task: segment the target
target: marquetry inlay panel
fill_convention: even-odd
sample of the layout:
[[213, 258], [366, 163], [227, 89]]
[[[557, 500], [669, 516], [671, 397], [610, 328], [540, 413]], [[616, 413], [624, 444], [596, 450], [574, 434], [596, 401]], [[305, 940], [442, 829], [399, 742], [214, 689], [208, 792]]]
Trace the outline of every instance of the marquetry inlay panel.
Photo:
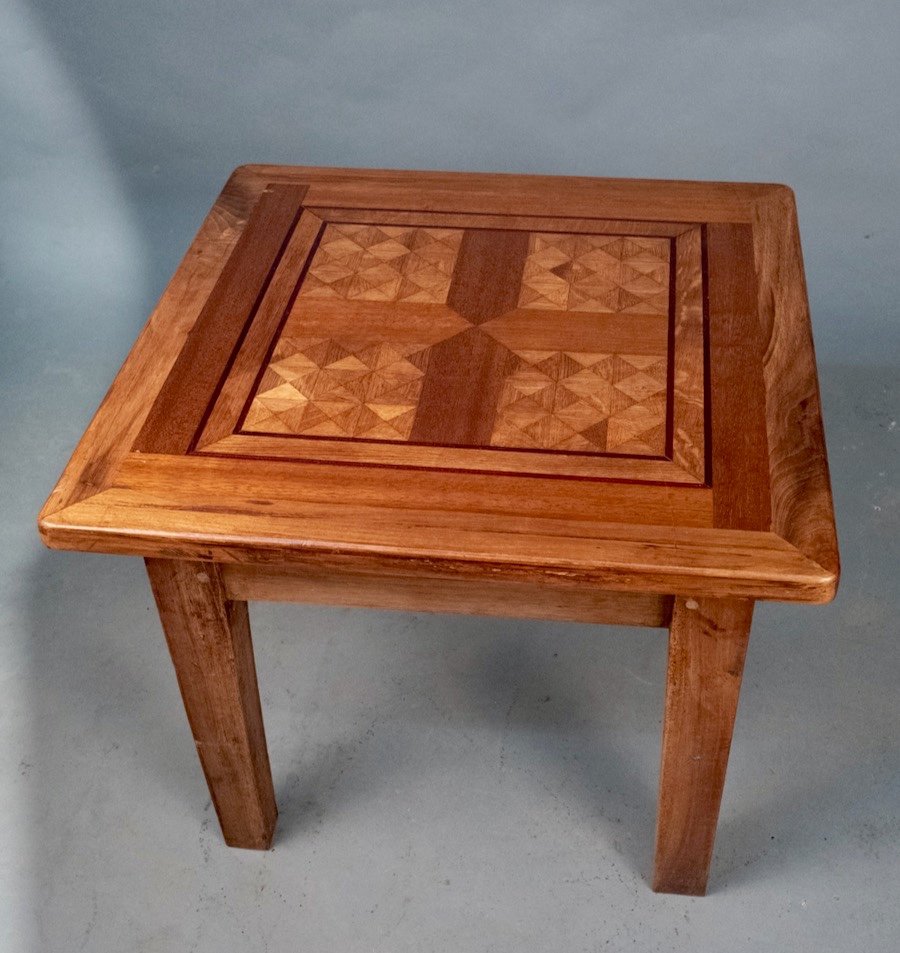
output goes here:
[[[668, 341], [671, 292], [671, 239], [638, 236], [519, 232], [350, 223], [328, 223], [241, 423], [243, 433], [414, 442], [419, 444], [664, 457], [666, 449]], [[492, 274], [495, 247], [508, 271], [501, 276]]]
[[665, 447], [666, 381], [666, 359], [651, 355], [617, 354], [561, 351], [515, 350], [508, 376], [504, 379], [491, 437], [492, 446], [524, 447], [592, 452], [613, 451], [623, 453], [663, 455]]
[[327, 226], [316, 254], [299, 293], [300, 297], [368, 301], [384, 301], [413, 303], [441, 303], [446, 300], [462, 234], [460, 230], [360, 224], [335, 224]]
[[650, 313], [669, 314], [669, 270], [670, 242], [665, 239], [631, 236], [601, 236], [577, 234], [534, 233], [530, 236], [519, 301], [519, 307], [598, 312]]

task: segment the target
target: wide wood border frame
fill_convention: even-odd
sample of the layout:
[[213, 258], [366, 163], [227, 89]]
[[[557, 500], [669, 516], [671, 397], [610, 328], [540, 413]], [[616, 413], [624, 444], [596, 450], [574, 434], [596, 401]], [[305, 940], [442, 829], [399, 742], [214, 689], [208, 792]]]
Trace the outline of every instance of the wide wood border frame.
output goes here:
[[[390, 573], [392, 565], [452, 575], [574, 581], [620, 590], [828, 601], [836, 590], [839, 568], [814, 356], [793, 194], [784, 186], [256, 166], [236, 169], [203, 225], [43, 509], [38, 521], [44, 541], [59, 548], [286, 565], [309, 559], [343, 558]], [[273, 484], [271, 467], [308, 465], [247, 462], [238, 476], [229, 461], [131, 451], [166, 380], [180, 358], [220, 277], [240, 285], [240, 276], [228, 276], [231, 254], [271, 182], [295, 187], [306, 208], [377, 208], [393, 214], [415, 206], [442, 213], [559, 217], [681, 222], [703, 227], [704, 255], [726, 257], [733, 267], [711, 271], [733, 276], [725, 287], [710, 286], [706, 306], [730, 317], [712, 324], [723, 333], [716, 354], [737, 356], [736, 336], [751, 329], [761, 362], [748, 370], [745, 361], [710, 362], [738, 381], [729, 392], [757, 404], [764, 431], [739, 432], [721, 404], [711, 410], [713, 488], [639, 487], [649, 509], [631, 522], [615, 518], [629, 513], [631, 484], [585, 482], [592, 491], [574, 491], [570, 515], [497, 512], [495, 497], [474, 513], [465, 509], [474, 499], [462, 473], [431, 488], [455, 493], [461, 508], [388, 507], [367, 497], [366, 467], [311, 465], [320, 471], [309, 485], [293, 480], [276, 519], [255, 491]], [[346, 520], [332, 520], [347, 486], [358, 496], [365, 520], [350, 506]], [[529, 497], [550, 491], [542, 478], [503, 477], [504, 481], [528, 481]], [[220, 493], [201, 501], [205, 478], [216, 484]], [[330, 485], [333, 500], [307, 498], [323, 492]], [[732, 439], [740, 449], [720, 454]], [[196, 477], [195, 492], [183, 482]], [[396, 538], [386, 529], [393, 518]]]
[[[702, 485], [706, 482], [704, 399], [704, 348], [701, 228], [675, 223], [610, 222], [600, 219], [517, 217], [488, 215], [459, 215], [407, 210], [389, 213], [362, 209], [303, 209], [282, 245], [264, 291], [256, 303], [244, 302], [248, 314], [244, 326], [235, 325], [227, 330], [236, 343], [197, 434], [190, 439], [189, 451], [220, 456], [353, 463], [374, 466], [394, 466]], [[498, 448], [446, 447], [403, 442], [309, 438], [245, 432], [240, 426], [259, 375], [246, 372], [266, 366], [266, 360], [327, 223], [346, 221], [409, 225], [574, 232], [593, 234], [635, 234], [666, 238], [672, 245], [672, 303], [669, 318], [669, 368], [667, 425], [670, 436], [666, 453], [657, 457], [628, 454], [590, 454]], [[155, 402], [166, 410], [166, 415], [152, 413], [136, 449], [152, 452], [185, 446], [186, 432], [174, 443], [159, 443], [159, 431], [177, 400], [164, 395]], [[190, 392], [195, 388], [191, 362], [182, 381], [173, 373], [165, 388]], [[283, 201], [296, 200], [289, 191]], [[275, 194], [288, 187], [273, 187]]]

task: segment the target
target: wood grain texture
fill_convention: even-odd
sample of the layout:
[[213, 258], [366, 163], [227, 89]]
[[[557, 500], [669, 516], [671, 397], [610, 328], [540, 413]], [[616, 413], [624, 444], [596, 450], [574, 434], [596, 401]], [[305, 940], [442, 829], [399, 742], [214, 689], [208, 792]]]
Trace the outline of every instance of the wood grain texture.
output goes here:
[[784, 186], [771, 189], [755, 206], [754, 245], [756, 266], [759, 274], [759, 313], [762, 329], [767, 412], [766, 421], [768, 439], [773, 529], [833, 576], [832, 596], [837, 587], [840, 567], [815, 357], [795, 201], [792, 191]]
[[831, 577], [776, 535], [712, 529], [712, 493], [706, 489], [571, 480], [563, 494], [554, 479], [505, 477], [501, 485], [495, 475], [392, 470], [269, 461], [249, 462], [236, 470], [230, 460], [167, 457], [133, 454], [117, 472], [117, 485], [44, 521], [56, 546], [119, 553], [138, 551], [175, 557], [189, 556], [235, 562], [287, 562], [316, 552], [323, 556], [342, 553], [360, 560], [400, 558], [421, 565], [437, 562], [447, 569], [459, 565], [490, 579], [503, 573], [531, 575], [537, 585], [547, 576], [563, 575], [619, 590], [719, 595], [726, 584], [730, 593], [807, 601], [819, 600]]
[[235, 171], [234, 178], [246, 191], [258, 191], [268, 183], [309, 183], [308, 206], [313, 207], [376, 208], [382, 210], [426, 209], [431, 212], [496, 214], [530, 216], [583, 216], [616, 220], [647, 220], [653, 222], [752, 222], [756, 201], [769, 194], [773, 186], [765, 184], [622, 179], [562, 176], [326, 168], [299, 166], [245, 165]]
[[248, 396], [246, 382], [255, 380], [259, 369], [266, 359], [270, 343], [276, 334], [297, 290], [310, 256], [323, 229], [323, 220], [305, 210], [291, 236], [268, 287], [227, 374], [221, 380], [222, 388], [218, 395], [211, 400], [210, 415], [197, 442], [199, 447], [213, 443], [230, 435], [237, 429]]
[[[292, 167], [243, 167], [234, 173], [204, 228], [203, 237], [181, 265], [159, 311], [140, 340], [40, 517], [41, 535], [49, 545], [149, 555], [163, 553], [241, 561], [292, 560], [305, 550], [369, 559], [456, 560], [490, 579], [497, 559], [507, 570], [538, 574], [572, 571], [616, 588], [714, 594], [824, 601], [833, 596], [837, 582], [837, 554], [796, 225], [788, 192], [778, 186], [339, 170]], [[619, 457], [542, 448], [400, 446], [404, 442], [370, 441], [363, 450], [340, 438], [258, 433], [203, 436], [202, 453], [185, 458], [128, 452], [255, 206], [269, 185], [308, 186], [304, 206], [327, 215], [370, 216], [363, 224], [470, 229], [479, 226], [546, 232], [565, 226], [571, 235], [601, 234], [632, 223], [632, 236], [675, 240], [677, 287], [679, 242], [687, 249], [693, 223], [744, 225], [750, 230], [757, 275], [755, 306], [762, 358], [745, 351], [746, 365], [761, 359], [771, 521], [737, 516], [756, 528], [735, 528], [721, 508], [732, 492], [741, 498], [744, 470], [712, 470], [712, 490], [698, 487], [697, 443], [677, 443], [678, 421], [672, 420], [672, 461], [652, 455]], [[230, 414], [253, 391], [253, 360], [241, 365], [241, 354], [256, 330], [253, 321], [242, 341], [231, 341], [231, 370], [239, 369], [240, 386], [220, 377], [208, 398], [221, 397]], [[399, 485], [425, 501], [399, 528], [389, 529]], [[341, 516], [341, 494], [378, 486], [378, 492], [346, 521]], [[696, 417], [696, 377], [685, 370], [673, 400]], [[503, 514], [502, 528], [493, 529], [496, 500], [513, 485], [512, 498], [529, 506]], [[697, 282], [675, 293], [676, 311], [690, 312]], [[310, 508], [307, 493], [316, 498], [330, 479], [337, 490]], [[697, 333], [688, 320], [671, 356], [677, 372], [679, 341]], [[729, 401], [727, 375], [708, 389]], [[577, 509], [593, 501], [576, 523], [567, 518], [572, 497]], [[376, 307], [380, 302], [339, 300], [340, 305]], [[257, 314], [278, 312], [264, 295]], [[448, 515], [442, 500], [467, 500]], [[713, 526], [716, 493], [724, 526]], [[536, 431], [550, 439], [553, 428], [541, 422]], [[470, 476], [486, 480], [474, 496]], [[535, 492], [541, 503], [539, 516], [529, 505]], [[602, 484], [593, 498], [581, 485]], [[506, 315], [479, 325], [485, 333]], [[286, 496], [272, 490], [276, 480], [285, 484]], [[561, 367], [564, 348], [548, 364]], [[765, 493], [755, 476], [751, 493]], [[740, 306], [742, 322], [755, 308]], [[177, 481], [193, 480], [196, 492]]]
[[335, 437], [374, 440], [408, 440], [419, 407], [425, 378], [443, 341], [471, 328], [468, 323], [445, 305], [419, 303], [410, 313], [400, 312], [391, 304], [355, 300], [348, 309], [299, 297], [279, 336], [240, 425], [240, 433], [290, 434], [300, 437]]
[[528, 249], [529, 234], [525, 232], [481, 229], [472, 229], [464, 232], [447, 299], [448, 305], [464, 318], [476, 325], [507, 312], [516, 306], [522, 284], [522, 274]]
[[568, 312], [561, 322], [559, 312], [518, 308], [482, 324], [480, 329], [513, 349], [570, 352], [600, 352], [608, 354], [637, 354], [665, 358], [668, 352], [667, 332], [668, 321], [665, 315], [635, 313], [627, 314]]
[[551, 579], [542, 587], [513, 579], [479, 580], [459, 574], [422, 574], [395, 566], [390, 574], [339, 565], [323, 565], [316, 562], [307, 565], [257, 565], [223, 564], [222, 571], [226, 591], [231, 599], [283, 601], [426, 612], [474, 614], [493, 616], [659, 627], [669, 626], [672, 598], [653, 594], [602, 591]]
[[[576, 453], [664, 457], [670, 405], [666, 371], [670, 333], [670, 239], [623, 235], [601, 235], [388, 225], [376, 222], [328, 224], [254, 391], [245, 399], [249, 409], [234, 429], [245, 435], [397, 441], [452, 447], [497, 447]], [[203, 449], [230, 437], [219, 422], [234, 420], [233, 406], [256, 370], [245, 363], [243, 348], [211, 412], [214, 440], [201, 439]], [[670, 482], [697, 482], [696, 476], [671, 465], [661, 478]], [[260, 312], [284, 311], [283, 293], [264, 297]], [[320, 446], [313, 455], [329, 458]]]
[[279, 459], [306, 462], [350, 463], [372, 467], [394, 467], [522, 475], [581, 480], [608, 480], [693, 486], [700, 485], [695, 475], [683, 470], [664, 457], [548, 453], [542, 450], [532, 452], [518, 448], [506, 451], [502, 445], [495, 444], [489, 449], [412, 444], [405, 442], [366, 442], [318, 438], [313, 441], [297, 441], [291, 437], [256, 432], [232, 435], [203, 448], [205, 454], [236, 459]]
[[675, 238], [694, 226], [684, 222], [625, 220], [587, 214], [577, 217], [522, 215], [511, 214], [493, 215], [488, 212], [472, 213], [457, 213], [388, 209], [317, 207], [310, 207], [310, 211], [328, 222], [382, 224], [429, 227], [503, 229], [534, 232], [538, 231], [666, 238]]
[[201, 425], [212, 395], [227, 368], [235, 343], [252, 318], [281, 255], [282, 250], [300, 216], [305, 188], [301, 186], [283, 186], [263, 192], [234, 251], [190, 332], [135, 442], [134, 449], [144, 452], [183, 453], [189, 449]]
[[518, 301], [518, 307], [570, 311], [652, 314], [669, 315], [670, 274], [669, 270], [670, 242], [664, 239], [627, 235], [623, 236], [568, 234], [542, 231], [530, 233]]
[[[409, 532], [406, 523], [417, 522], [421, 541], [437, 543], [437, 531], [462, 534], [451, 546], [465, 548], [461, 538], [474, 532], [488, 537], [495, 529], [498, 554], [519, 550], [518, 532], [544, 531], [579, 548], [579, 537], [593, 549], [610, 526], [633, 527], [637, 538], [644, 540], [648, 531], [638, 527], [709, 527], [712, 523], [712, 492], [707, 488], [655, 485], [636, 485], [626, 482], [570, 481], [562, 494], [557, 479], [405, 469], [377, 470], [367, 467], [261, 460], [253, 460], [235, 469], [233, 460], [210, 457], [133, 454], [124, 462], [101, 505], [110, 506], [114, 499], [146, 507], [148, 523], [154, 510], [197, 508], [209, 525], [227, 526], [228, 520], [250, 526], [259, 514], [266, 515], [266, 535], [284, 520], [277, 534], [302, 532], [305, 518], [326, 517], [336, 540], [345, 529], [355, 538], [376, 544], [383, 530], [395, 539]], [[229, 512], [218, 512], [218, 501], [208, 498], [217, 488], [236, 504]], [[538, 564], [542, 556], [538, 550], [533, 557]]]
[[500, 393], [512, 355], [503, 345], [473, 327], [432, 347], [428, 357], [428, 369], [415, 411], [409, 436], [412, 441], [427, 444], [485, 446], [490, 444]]
[[228, 844], [262, 848], [271, 842], [276, 813], [253, 662], [246, 599], [256, 598], [658, 626], [671, 624], [654, 889], [688, 894], [705, 891], [753, 604], [759, 598], [820, 602], [834, 597], [839, 569], [812, 340], [793, 196], [780, 186], [246, 165], [233, 173], [38, 518], [41, 536], [52, 547], [144, 556], [195, 739]]
[[705, 894], [754, 604], [749, 599], [676, 599], [675, 603], [670, 630], [653, 887], [658, 892], [698, 895]]
[[299, 292], [300, 297], [329, 300], [400, 302], [411, 304], [440, 304], [446, 302], [463, 233], [456, 229], [394, 226], [386, 224], [345, 223], [328, 223], [308, 273]]
[[766, 429], [766, 399], [763, 375], [763, 350], [762, 335], [757, 315], [757, 286], [753, 260], [752, 230], [749, 226], [716, 224], [707, 228], [707, 253], [710, 359], [710, 405], [715, 524], [724, 528], [768, 531], [771, 524], [769, 465]]
[[667, 363], [665, 357], [632, 353], [612, 354], [595, 351], [534, 350], [529, 348], [509, 351], [499, 391], [489, 439], [492, 446], [525, 447], [582, 452], [598, 452], [663, 457], [666, 449], [667, 389]]
[[277, 814], [256, 678], [246, 602], [228, 599], [219, 568], [214, 564], [150, 558], [145, 562], [193, 735], [226, 843], [239, 848], [266, 849], [271, 845]]
[[701, 229], [693, 228], [679, 235], [675, 243], [675, 258], [676, 278], [674, 284], [675, 308], [672, 347], [673, 385], [672, 431], [672, 458], [681, 470], [691, 474], [701, 482], [706, 481], [706, 376]]

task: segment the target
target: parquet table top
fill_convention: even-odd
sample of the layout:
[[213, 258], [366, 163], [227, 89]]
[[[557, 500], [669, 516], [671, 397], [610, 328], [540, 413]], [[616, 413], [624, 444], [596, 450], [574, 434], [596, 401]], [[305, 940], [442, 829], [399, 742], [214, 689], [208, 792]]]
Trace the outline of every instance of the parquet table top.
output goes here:
[[236, 171], [218, 199], [40, 517], [42, 536], [52, 546], [144, 555], [173, 555], [245, 563], [337, 558], [417, 561], [465, 572], [582, 579], [621, 590], [743, 595], [815, 601], [831, 598], [837, 582], [837, 551], [793, 195], [781, 186], [246, 166]]

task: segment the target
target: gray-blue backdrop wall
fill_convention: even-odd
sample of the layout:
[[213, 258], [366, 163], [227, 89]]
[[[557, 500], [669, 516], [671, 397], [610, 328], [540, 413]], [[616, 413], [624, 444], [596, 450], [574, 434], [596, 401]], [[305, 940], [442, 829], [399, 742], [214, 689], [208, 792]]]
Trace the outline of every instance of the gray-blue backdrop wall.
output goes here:
[[110, 0], [5, 0], [0, 12], [3, 101], [0, 105], [0, 253], [7, 341], [0, 359], [22, 372], [23, 347], [52, 359], [53, 348], [105, 345], [112, 373], [231, 167], [247, 161], [788, 182], [797, 193], [820, 362], [887, 362], [900, 357], [900, 175], [900, 4], [893, 0], [828, 0], [628, 2], [326, 2], [114, 2]]

